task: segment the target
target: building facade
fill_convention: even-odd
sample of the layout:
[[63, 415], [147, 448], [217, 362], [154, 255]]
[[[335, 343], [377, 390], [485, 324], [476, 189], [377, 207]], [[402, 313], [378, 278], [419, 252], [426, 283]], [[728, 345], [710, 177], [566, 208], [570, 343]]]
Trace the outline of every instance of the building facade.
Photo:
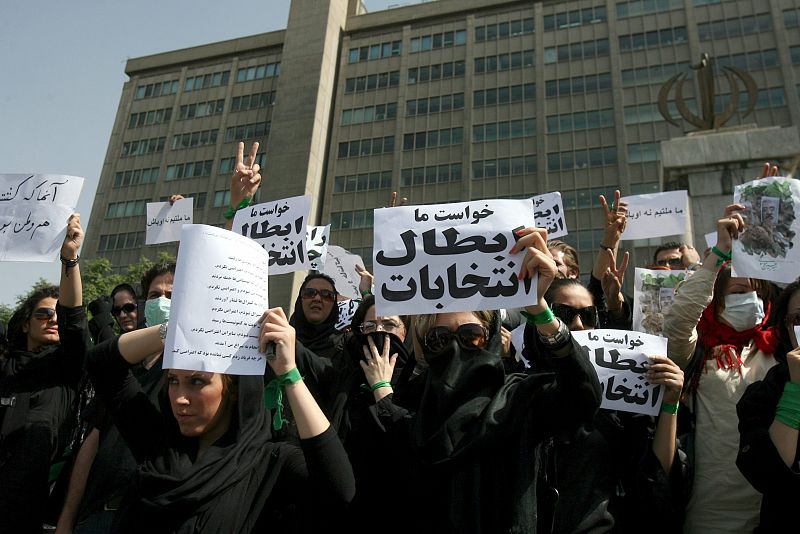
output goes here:
[[[237, 141], [262, 141], [263, 201], [310, 193], [313, 197], [312, 224], [332, 224], [331, 242], [360, 254], [369, 265], [372, 255], [372, 209], [386, 205], [393, 190], [415, 205], [486, 198], [522, 198], [553, 190], [562, 194], [570, 235], [564, 239], [577, 247], [584, 272], [592, 262], [603, 224], [597, 197], [620, 189], [624, 195], [660, 191], [665, 187], [659, 157], [659, 142], [685, 135], [693, 127], [671, 125], [659, 115], [657, 100], [662, 83], [709, 53], [719, 65], [739, 66], [753, 77], [759, 90], [754, 110], [747, 118], [736, 112], [729, 125], [791, 126], [800, 124], [800, 9], [795, 0], [592, 0], [525, 2], [489, 0], [439, 0], [367, 14], [357, 0], [293, 0], [286, 30], [129, 60], [125, 70], [131, 79], [124, 86], [87, 233], [84, 257], [106, 256], [119, 268], [173, 246], [144, 246], [145, 204], [178, 193], [195, 198], [195, 222], [222, 225]], [[283, 275], [269, 288], [274, 304], [289, 304], [300, 275]], [[652, 249], [647, 241], [634, 248], [634, 263], [641, 266]], [[741, 182], [757, 172], [750, 161], [733, 170]], [[718, 104], [724, 107], [731, 100], [731, 89], [720, 79]], [[692, 90], [685, 93], [692, 107]]]

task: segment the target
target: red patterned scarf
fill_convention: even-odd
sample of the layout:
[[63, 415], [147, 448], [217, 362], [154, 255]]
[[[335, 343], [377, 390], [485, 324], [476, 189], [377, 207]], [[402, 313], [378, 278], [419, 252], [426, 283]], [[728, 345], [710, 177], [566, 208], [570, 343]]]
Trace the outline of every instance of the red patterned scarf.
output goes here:
[[778, 339], [772, 327], [766, 327], [770, 314], [771, 305], [766, 302], [765, 316], [760, 324], [750, 329], [740, 332], [728, 325], [720, 322], [715, 318], [715, 312], [713, 302], [704, 310], [698, 325], [699, 340], [704, 350], [706, 360], [716, 358], [718, 369], [738, 369], [742, 366], [741, 351], [751, 339], [762, 353], [771, 354], [777, 349]]

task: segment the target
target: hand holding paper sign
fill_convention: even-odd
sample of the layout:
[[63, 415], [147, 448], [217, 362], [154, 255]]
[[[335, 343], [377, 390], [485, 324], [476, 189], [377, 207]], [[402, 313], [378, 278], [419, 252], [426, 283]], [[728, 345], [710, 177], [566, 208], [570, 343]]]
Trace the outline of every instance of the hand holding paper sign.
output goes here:
[[80, 222], [80, 213], [75, 213], [68, 218], [67, 229], [60, 252], [62, 266], [61, 270], [59, 303], [67, 307], [74, 307], [81, 306], [83, 300], [82, 291], [82, 284], [78, 259], [78, 251], [81, 245], [84, 235]]
[[372, 289], [374, 281], [374, 277], [366, 268], [362, 266], [357, 264], [355, 268], [356, 273], [359, 275], [360, 279], [358, 290], [362, 297], [372, 293]]
[[526, 254], [523, 260], [521, 269], [518, 275], [518, 280], [533, 279], [538, 273], [537, 290], [537, 303], [525, 307], [527, 312], [534, 315], [540, 313], [549, 308], [543, 296], [558, 274], [556, 265], [547, 248], [547, 234], [546, 229], [529, 227], [515, 231], [515, 236], [519, 238], [510, 251], [511, 255], [524, 250]]
[[61, 249], [61, 257], [65, 260], [75, 260], [78, 256], [78, 251], [82, 243], [84, 235], [80, 222], [80, 213], [74, 213], [68, 218], [67, 229]]
[[[732, 204], [727, 206], [724, 213], [724, 217], [717, 221], [717, 244], [712, 250], [711, 257], [724, 261], [730, 259], [730, 254], [732, 247], [733, 239], [736, 239], [745, 226], [745, 222], [742, 216], [738, 211], [745, 209], [745, 206], [741, 204]], [[705, 261], [704, 267], [716, 273], [719, 266], [716, 261]], [[716, 250], [728, 256], [721, 256], [713, 251]]]
[[282, 308], [278, 307], [266, 310], [258, 322], [262, 325], [259, 340], [259, 352], [267, 353], [270, 345], [275, 345], [275, 358], [268, 359], [268, 363], [277, 376], [283, 375], [296, 367], [295, 358], [295, 329], [290, 325]]
[[672, 404], [679, 402], [684, 382], [684, 374], [678, 365], [666, 356], [656, 355], [648, 356], [650, 363], [645, 374], [647, 380], [652, 384], [665, 386], [665, 391], [662, 402]]

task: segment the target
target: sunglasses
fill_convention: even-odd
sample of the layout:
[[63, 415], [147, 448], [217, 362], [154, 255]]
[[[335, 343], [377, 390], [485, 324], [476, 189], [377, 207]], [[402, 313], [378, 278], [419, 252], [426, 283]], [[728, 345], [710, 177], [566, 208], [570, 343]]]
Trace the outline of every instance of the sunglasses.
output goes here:
[[473, 323], [469, 323], [460, 326], [454, 331], [442, 326], [430, 329], [425, 336], [424, 341], [425, 347], [433, 352], [440, 352], [446, 349], [454, 338], [460, 347], [466, 349], [482, 348], [486, 346], [488, 335], [486, 328], [479, 324]]
[[127, 314], [131, 314], [133, 312], [137, 309], [137, 305], [133, 303], [128, 303], [120, 307], [113, 307], [111, 313], [115, 316], [119, 316], [123, 312]]
[[682, 258], [673, 258], [669, 259], [656, 260], [656, 265], [666, 267], [666, 266], [673, 267], [679, 267], [683, 265]]
[[319, 295], [322, 300], [333, 301], [336, 295], [335, 291], [324, 289], [319, 290], [314, 288], [304, 288], [301, 293], [301, 297], [304, 299], [312, 299], [319, 294]]
[[582, 308], [577, 308], [563, 304], [555, 304], [551, 306], [552, 312], [567, 325], [571, 324], [575, 317], [579, 316], [584, 326], [591, 327], [597, 327], [599, 321], [596, 306], [590, 306]]
[[32, 313], [32, 317], [38, 320], [47, 321], [54, 317], [57, 311], [53, 308], [47, 308], [43, 307], [37, 309]]

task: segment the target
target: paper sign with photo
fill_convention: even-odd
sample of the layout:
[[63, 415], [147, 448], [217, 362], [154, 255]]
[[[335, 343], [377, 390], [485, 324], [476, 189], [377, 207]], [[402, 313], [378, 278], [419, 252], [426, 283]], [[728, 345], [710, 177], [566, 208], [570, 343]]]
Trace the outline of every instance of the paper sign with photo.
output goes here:
[[628, 224], [620, 239], [629, 240], [660, 237], [684, 234], [686, 230], [688, 207], [688, 197], [686, 191], [669, 191], [660, 193], [646, 194], [624, 197], [619, 200], [628, 203]]
[[798, 236], [800, 229], [800, 181], [791, 178], [779, 177], [771, 177], [752, 181], [735, 187], [734, 202], [745, 205], [745, 210], [741, 212], [746, 224], [741, 236], [733, 242], [732, 262], [738, 276], [763, 279], [781, 283], [789, 283], [795, 280], [800, 269], [800, 240]]
[[560, 191], [533, 196], [531, 199], [534, 205], [534, 212], [536, 228], [546, 228], [548, 233], [547, 236], [548, 240], [558, 238], [568, 234]]
[[634, 289], [633, 316], [632, 328], [636, 331], [654, 335], [661, 335], [663, 330], [664, 318], [672, 303], [674, 296], [674, 290], [678, 283], [686, 279], [687, 271], [683, 270], [651, 270], [640, 268], [635, 268]]
[[173, 205], [169, 202], [147, 203], [146, 207], [147, 215], [146, 237], [145, 244], [155, 244], [179, 241], [182, 226], [186, 224], [192, 224], [193, 216], [193, 198], [185, 198], [175, 201]]

